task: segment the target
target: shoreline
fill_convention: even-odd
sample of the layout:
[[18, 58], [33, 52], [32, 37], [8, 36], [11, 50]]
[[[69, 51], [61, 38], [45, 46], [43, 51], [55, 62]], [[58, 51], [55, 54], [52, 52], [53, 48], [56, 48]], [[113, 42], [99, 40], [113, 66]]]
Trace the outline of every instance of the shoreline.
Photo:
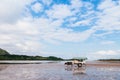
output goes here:
[[56, 63], [60, 61], [45, 61], [47, 60], [43, 61], [33, 60], [8, 60], [10, 61], [7, 60], [5, 61], [0, 61], [0, 64], [36, 64], [49, 63]]
[[[0, 61], [0, 64], [42, 64], [47, 63], [45, 64], [50, 63], [61, 63], [63, 66], [65, 61], [35, 61], [31, 60], [19, 61], [14, 60], [16, 61], [11, 60], [13, 61], [9, 60], [11, 61], [5, 60], [7, 61]], [[104, 67], [116, 66], [120, 66], [120, 61], [86, 61], [86, 66], [98, 66], [103, 67], [106, 66]]]

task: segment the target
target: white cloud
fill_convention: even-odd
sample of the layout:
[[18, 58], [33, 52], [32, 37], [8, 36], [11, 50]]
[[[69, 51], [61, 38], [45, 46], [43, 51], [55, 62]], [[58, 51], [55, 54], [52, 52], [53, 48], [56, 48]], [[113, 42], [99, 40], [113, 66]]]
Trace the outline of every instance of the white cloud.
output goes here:
[[87, 19], [85, 20], [79, 21], [70, 25], [70, 26], [74, 27], [78, 26], [81, 27], [81, 25], [89, 25], [91, 21], [91, 19]]
[[[94, 7], [94, 5], [93, 4], [89, 2], [85, 2], [80, 0], [71, 0], [71, 5], [69, 7], [71, 10], [72, 11], [72, 15], [77, 16], [80, 18], [82, 18], [83, 15], [86, 15], [90, 13], [88, 12], [92, 12]], [[85, 10], [83, 10], [84, 7]], [[93, 12], [92, 14], [94, 14]], [[91, 15], [90, 14], [90, 16], [91, 16]]]
[[73, 31], [69, 31], [69, 29], [64, 30], [66, 29], [60, 29], [55, 33], [54, 32], [53, 37], [55, 40], [59, 40], [69, 42], [80, 42], [85, 40], [89, 38], [94, 31], [93, 30], [89, 30], [82, 32], [78, 32], [78, 33]]
[[41, 43], [33, 41], [29, 41], [25, 42], [23, 44], [19, 43], [16, 44], [16, 47], [18, 47], [24, 51], [30, 51], [34, 52], [39, 51], [40, 48], [40, 51], [42, 47], [43, 49], [43, 45]]
[[102, 42], [101, 43], [101, 44], [106, 45], [116, 44], [115, 43], [114, 41], [104, 41]]
[[52, 2], [52, 0], [42, 0], [42, 1], [44, 4], [49, 6]]
[[[93, 7], [95, 6], [91, 3], [89, 2], [83, 2], [80, 0], [71, 0], [71, 5], [69, 7], [71, 11], [71, 15], [72, 13], [71, 18], [68, 19], [68, 22], [71, 23], [67, 25], [70, 27], [78, 27], [85, 26], [89, 26], [92, 27], [90, 25], [94, 22], [91, 20], [93, 20], [97, 17], [94, 15], [98, 14], [94, 11]], [[84, 7], [84, 11], [83, 9]]]
[[[64, 19], [68, 17], [73, 15], [71, 10], [70, 7], [70, 6], [63, 4], [56, 5], [56, 4], [52, 6], [52, 8], [47, 11], [46, 12], [49, 17], [49, 19], [47, 18], [34, 18], [30, 16], [32, 15], [27, 15], [27, 17], [23, 16], [22, 14], [24, 11], [26, 5], [29, 4], [27, 1], [23, 4], [20, 0], [19, 2], [22, 5], [18, 4], [20, 5], [17, 4], [18, 2], [14, 1], [14, 3], [10, 2], [10, 6], [6, 8], [6, 10], [11, 13], [5, 14], [8, 12], [6, 11], [2, 11], [5, 13], [1, 14], [0, 13], [1, 18], [3, 14], [4, 15], [7, 21], [4, 21], [7, 22], [8, 23], [0, 24], [0, 36], [1, 43], [0, 41], [0, 46], [3, 47], [7, 48], [10, 52], [14, 53], [19, 52], [29, 53], [33, 51], [37, 53], [39, 53], [39, 51], [44, 52], [45, 52], [44, 49], [42, 42], [40, 41], [43, 40], [50, 43], [58, 45], [59, 44], [62, 42], [78, 42], [83, 41], [89, 38], [94, 32], [92, 29], [81, 32], [74, 32], [74, 30], [65, 28], [63, 28]], [[42, 9], [42, 4], [38, 3], [37, 3], [33, 5], [32, 8], [36, 13], [41, 11]], [[9, 7], [12, 6], [13, 6], [13, 10], [9, 11]], [[13, 21], [11, 20], [12, 18], [14, 22], [15, 21], [13, 24], [8, 24], [12, 22], [8, 22], [11, 21]], [[6, 4], [8, 4], [9, 1], [5, 1], [8, 3], [6, 3], [3, 1]], [[2, 4], [1, 6], [3, 7], [4, 5]], [[5, 20], [3, 19], [0, 20], [3, 21]], [[15, 19], [14, 16], [17, 16]], [[53, 19], [57, 19], [58, 20], [53, 20]], [[22, 15], [22, 18], [19, 17], [21, 17]], [[14, 13], [15, 11], [15, 15]], [[15, 51], [14, 49], [15, 47]], [[72, 5], [73, 7], [73, 4]]]
[[111, 8], [115, 5], [112, 0], [106, 0], [102, 2], [98, 7], [98, 9], [104, 9], [102, 10], [106, 9]]
[[[29, 3], [33, 2], [30, 0], [19, 0], [15, 1], [9, 0], [1, 0], [0, 5], [0, 47], [4, 47], [11, 51], [15, 52], [19, 52], [21, 51], [29, 54], [30, 52], [37, 53], [47, 53], [44, 46], [45, 46], [44, 42], [47, 43], [45, 42], [51, 43], [57, 45], [61, 43], [70, 42], [83, 42], [93, 35], [93, 34], [97, 36], [103, 36], [108, 35], [114, 33], [114, 30], [120, 30], [120, 5], [116, 5], [111, 1], [103, 1], [97, 8], [101, 11], [100, 12], [92, 10], [94, 6], [90, 3], [84, 3], [80, 0], [71, 0], [71, 4], [70, 5], [64, 4], [54, 4], [54, 2], [51, 6], [52, 0], [42, 0], [42, 3], [37, 3], [32, 6]], [[32, 8], [34, 12], [38, 13], [42, 10], [46, 12], [42, 12], [44, 13], [40, 15], [43, 17], [36, 17], [38, 18], [33, 17], [36, 15], [30, 15], [28, 14], [32, 14], [28, 9], [28, 12], [25, 11], [26, 7], [26, 5], [30, 5]], [[92, 23], [92, 22], [96, 23], [88, 29], [80, 32], [76, 31], [70, 27], [77, 27], [77, 26], [81, 27], [81, 25], [88, 25]], [[109, 55], [117, 55], [117, 51], [110, 50], [106, 51], [101, 51], [95, 52], [95, 53], [103, 56], [104, 54]], [[104, 34], [100, 33], [99, 35], [94, 33], [99, 30], [103, 30], [107, 31]], [[114, 44], [114, 42], [112, 41], [104, 41], [100, 44]], [[87, 11], [82, 14], [82, 11], [81, 7], [85, 7]], [[42, 9], [47, 6], [51, 7], [48, 9], [44, 10]], [[96, 19], [97, 18], [96, 22], [94, 19]], [[68, 26], [67, 24], [69, 24], [69, 27]], [[47, 16], [42, 16], [45, 15]]]
[[[16, 22], [18, 23], [14, 24], [5, 24], [0, 26], [0, 36], [1, 36], [0, 38], [1, 42], [0, 46], [4, 46], [7, 45], [9, 46], [5, 46], [11, 48], [9, 47], [17, 48], [15, 49], [19, 51], [18, 52], [27, 53], [31, 52], [31, 50], [37, 53], [39, 53], [40, 50], [42, 55], [42, 52], [44, 52], [44, 48], [42, 43], [41, 40], [43, 40], [51, 43], [57, 45], [61, 43], [62, 42], [78, 42], [83, 41], [89, 38], [92, 33], [94, 33], [94, 30], [89, 30], [81, 32], [74, 32], [73, 30], [65, 28], [62, 28], [60, 27], [63, 21], [64, 20], [57, 20], [53, 21], [45, 18], [40, 18], [32, 19], [31, 17], [29, 18], [24, 18]], [[7, 49], [11, 51], [13, 49]], [[11, 52], [13, 53], [17, 52], [15, 51], [16, 52]], [[40, 45], [42, 44], [42, 46]]]
[[33, 5], [32, 6], [32, 10], [36, 13], [41, 12], [43, 9], [42, 4], [38, 2]]
[[19, 0], [15, 1], [17, 0], [1, 0], [0, 3], [0, 24], [5, 23], [14, 23], [15, 22], [23, 16], [21, 15], [24, 11], [25, 10], [25, 6], [31, 2], [31, 0], [21, 0], [23, 1]]
[[53, 5], [52, 9], [47, 11], [46, 12], [49, 17], [55, 19], [63, 19], [69, 16], [71, 16], [71, 10], [70, 10], [68, 5], [61, 4], [59, 5]]
[[0, 43], [1, 45], [6, 44], [12, 43], [13, 39], [12, 41], [11, 35], [1, 34], [0, 35], [1, 39], [0, 37]]
[[86, 9], [88, 10], [92, 10], [94, 7], [94, 5], [93, 4], [89, 2], [86, 2], [83, 4]]
[[79, 9], [79, 8], [83, 6], [83, 2], [82, 4], [81, 0], [71, 0], [71, 8]]
[[120, 56], [120, 50], [101, 50], [99, 51], [98, 51], [87, 54], [88, 58], [92, 60], [92, 59], [94, 60], [97, 59], [95, 60], [100, 59], [111, 59], [120, 58], [119, 54]]
[[[93, 34], [95, 37], [101, 37], [101, 38], [111, 34], [113, 34], [113, 31], [107, 31], [99, 34]], [[97, 30], [99, 30], [99, 29], [96, 30], [97, 33]], [[93, 27], [95, 29], [95, 27]], [[96, 27], [97, 28], [97, 27]]]
[[116, 55], [120, 53], [119, 51], [110, 50], [106, 51], [102, 50], [104, 51], [99, 51], [94, 54], [103, 55]]
[[[39, 43], [39, 39], [40, 40], [37, 35], [39, 34], [39, 30], [38, 32], [37, 27], [32, 27], [35, 25], [30, 22], [33, 21], [29, 19], [31, 18], [28, 19], [23, 19], [18, 21], [14, 24], [2, 24], [0, 27], [0, 37], [1, 35], [0, 40], [0, 45], [1, 47], [5, 47], [5, 49], [6, 49], [12, 53], [18, 54], [16, 53], [21, 53], [21, 51], [26, 53], [27, 54], [28, 54], [32, 51], [30, 50], [35, 51], [32, 53], [38, 53], [36, 52], [37, 50], [39, 54], [39, 50], [41, 50], [43, 46], [41, 48], [41, 44], [43, 43]], [[36, 51], [34, 50], [35, 48], [36, 50]]]
[[99, 30], [112, 31], [116, 30], [120, 30], [120, 12], [119, 8], [120, 10], [120, 5], [116, 5], [114, 1], [110, 0], [106, 0], [102, 2], [98, 7], [99, 10], [101, 10], [98, 14], [97, 18], [98, 16], [98, 21], [96, 23], [97, 26], [95, 27]]

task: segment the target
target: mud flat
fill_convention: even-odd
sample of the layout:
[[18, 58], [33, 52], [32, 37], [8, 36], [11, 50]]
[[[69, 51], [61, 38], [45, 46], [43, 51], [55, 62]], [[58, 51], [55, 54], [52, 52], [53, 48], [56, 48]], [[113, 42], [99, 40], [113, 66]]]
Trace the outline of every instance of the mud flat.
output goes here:
[[94, 66], [105, 67], [109, 67], [107, 66], [112, 67], [120, 67], [120, 61], [89, 61], [85, 64], [87, 64], [87, 66]]
[[70, 66], [65, 67], [63, 62], [59, 62], [57, 63], [51, 63], [35, 64], [0, 64], [0, 80], [120, 80], [120, 65], [119, 61], [118, 63], [99, 62], [87, 62], [87, 66], [85, 67], [80, 68], [78, 69], [79, 68], [74, 68]]

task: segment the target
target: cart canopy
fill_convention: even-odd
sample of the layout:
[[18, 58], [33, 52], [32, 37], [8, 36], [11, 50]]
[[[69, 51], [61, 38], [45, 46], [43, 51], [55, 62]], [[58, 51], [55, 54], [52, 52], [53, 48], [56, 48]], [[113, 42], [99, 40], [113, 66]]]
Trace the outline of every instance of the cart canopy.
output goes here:
[[88, 59], [85, 57], [76, 57], [72, 58], [72, 60], [76, 60], [83, 61]]

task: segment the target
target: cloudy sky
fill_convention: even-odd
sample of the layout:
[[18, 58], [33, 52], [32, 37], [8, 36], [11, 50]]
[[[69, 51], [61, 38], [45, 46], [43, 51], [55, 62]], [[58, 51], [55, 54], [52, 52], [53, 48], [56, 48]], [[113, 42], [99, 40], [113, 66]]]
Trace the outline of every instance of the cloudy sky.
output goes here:
[[56, 56], [64, 58], [70, 58], [78, 56], [85, 57], [85, 56], [89, 58], [89, 59], [110, 58], [120, 58], [120, 0], [0, 0], [0, 48], [6, 49], [8, 51], [13, 54], [33, 55], [48, 56]]

